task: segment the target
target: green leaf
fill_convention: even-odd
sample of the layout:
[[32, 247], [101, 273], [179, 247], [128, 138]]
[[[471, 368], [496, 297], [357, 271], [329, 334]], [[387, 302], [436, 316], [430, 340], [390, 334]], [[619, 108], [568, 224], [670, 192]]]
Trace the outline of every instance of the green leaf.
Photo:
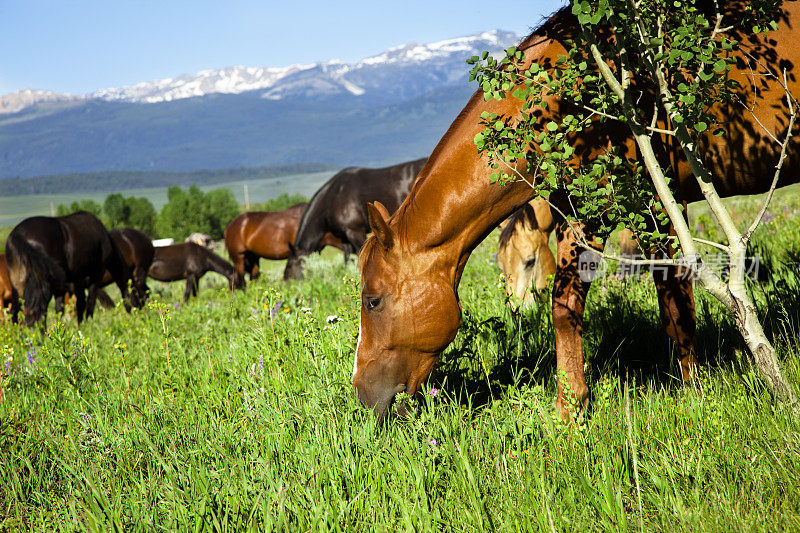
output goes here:
[[551, 132], [555, 132], [558, 128], [558, 124], [553, 121], [549, 121], [545, 126], [547, 130]]
[[694, 126], [695, 130], [699, 132], [702, 132], [706, 130], [708, 126], [707, 123], [700, 121], [701, 122], [697, 122]]

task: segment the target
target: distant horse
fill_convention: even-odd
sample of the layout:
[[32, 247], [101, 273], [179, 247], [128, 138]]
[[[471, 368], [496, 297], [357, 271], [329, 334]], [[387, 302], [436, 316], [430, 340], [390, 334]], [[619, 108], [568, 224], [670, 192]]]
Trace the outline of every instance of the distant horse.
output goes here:
[[[475, 93], [434, 150], [407, 199], [393, 215], [379, 203], [369, 204], [369, 222], [373, 232], [360, 254], [362, 302], [352, 384], [362, 402], [384, 418], [399, 392], [416, 395], [440, 355], [455, 337], [463, 318], [457, 288], [471, 252], [503, 219], [533, 198], [535, 192], [528, 184], [539, 177], [530, 174], [506, 187], [490, 184], [487, 160], [476, 148], [473, 138], [484, 129], [480, 119], [487, 114], [515, 118], [523, 111], [520, 99], [486, 100], [481, 89]], [[738, 81], [740, 102], [757, 102], [751, 112], [726, 103], [712, 106], [711, 112], [720, 116], [724, 135], [715, 136], [709, 128], [697, 145], [720, 195], [757, 194], [769, 189], [780, 149], [764, 131], [782, 138], [790, 119], [784, 87], [748, 67], [755, 61], [784, 68], [789, 92], [800, 95], [799, 59], [800, 55], [800, 2], [785, 2], [777, 30], [767, 34], [743, 35], [744, 41], [732, 51], [731, 79]], [[581, 278], [581, 245], [573, 230], [559, 219], [556, 228], [558, 258], [553, 290], [552, 309], [557, 372], [556, 407], [565, 421], [581, 415], [588, 407], [589, 391], [584, 375], [583, 330], [584, 309], [590, 282]], [[682, 378], [688, 382], [696, 369], [694, 338], [696, 326], [692, 281], [672, 265], [653, 276], [663, 325], [674, 346]], [[523, 69], [534, 62], [550, 69], [567, 51], [567, 43], [581, 31], [576, 17], [567, 8], [560, 10], [516, 48], [523, 56]], [[608, 146], [620, 147], [631, 157], [637, 157], [637, 146], [628, 125], [616, 123], [593, 123], [576, 136], [574, 158], [562, 162], [573, 167], [608, 153]], [[668, 137], [661, 146], [660, 163], [669, 169], [678, 202], [687, 203], [703, 198], [681, 149]], [[550, 121], [561, 122], [566, 103], [549, 93], [540, 107], [525, 110], [543, 127]], [[800, 136], [795, 135], [787, 147], [780, 186], [800, 180]], [[579, 200], [556, 192], [548, 199], [566, 213]], [[744, 2], [719, 3], [735, 18], [742, 16]], [[667, 131], [673, 126], [660, 121], [654, 126]], [[591, 220], [586, 220], [586, 233], [592, 238]]]
[[425, 164], [426, 158], [377, 169], [356, 167], [346, 168], [335, 175], [315, 193], [301, 220], [284, 272], [284, 280], [303, 278], [302, 257], [318, 250], [326, 234], [330, 233], [341, 240], [346, 262], [349, 254], [360, 252], [369, 230], [367, 202], [380, 201], [391, 213], [400, 205], [409, 193], [417, 175]]
[[[107, 269], [121, 291], [123, 298], [127, 296], [127, 268], [104, 226], [94, 215], [86, 212], [78, 212], [64, 217], [31, 217], [20, 222], [10, 233], [6, 242], [6, 256], [12, 288], [12, 319], [15, 323], [20, 308], [19, 295], [23, 297], [25, 304], [24, 312], [26, 323], [30, 325], [45, 317], [49, 301], [53, 296], [62, 297], [69, 289], [75, 294], [77, 319], [79, 324], [85, 316], [91, 316], [99, 286]], [[89, 291], [88, 302], [85, 293], [87, 287]]]
[[231, 264], [213, 252], [204, 247], [192, 242], [186, 242], [162, 247], [156, 247], [153, 261], [148, 273], [150, 277], [159, 281], [169, 282], [183, 279], [187, 280], [184, 295], [184, 302], [192, 295], [196, 296], [200, 278], [208, 271], [214, 271], [226, 277], [229, 281], [229, 286], [233, 291], [234, 285], [234, 269]]
[[[234, 288], [243, 288], [245, 284], [245, 273], [249, 273], [251, 281], [259, 276], [259, 258], [275, 260], [286, 259], [290, 254], [290, 245], [294, 243], [300, 221], [309, 203], [298, 203], [282, 211], [254, 211], [243, 213], [231, 221], [227, 226], [224, 234], [226, 247], [235, 269]], [[326, 232], [315, 251], [319, 251], [327, 245], [343, 248], [342, 241]]]
[[0, 254], [0, 315], [2, 315], [2, 320], [5, 321], [5, 314], [6, 306], [11, 303], [12, 293], [12, 287], [8, 272], [6, 261], [5, 254]]
[[537, 291], [544, 291], [548, 286], [548, 277], [556, 271], [555, 257], [549, 247], [549, 237], [555, 226], [549, 205], [544, 200], [535, 200], [525, 204], [511, 215], [502, 230], [499, 239], [499, 247], [497, 255], [497, 264], [505, 276], [506, 288], [511, 303], [518, 303], [523, 309], [528, 307], [533, 303], [534, 297], [530, 287]]

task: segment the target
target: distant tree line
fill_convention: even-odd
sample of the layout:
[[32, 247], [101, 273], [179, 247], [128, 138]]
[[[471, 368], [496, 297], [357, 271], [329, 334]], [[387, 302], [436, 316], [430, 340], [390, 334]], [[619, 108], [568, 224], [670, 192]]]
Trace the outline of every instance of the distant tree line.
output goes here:
[[14, 178], [0, 179], [0, 196], [16, 196], [36, 194], [55, 194], [81, 192], [107, 192], [156, 187], [163, 187], [165, 183], [179, 186], [210, 185], [240, 181], [275, 178], [283, 176], [335, 170], [338, 166], [319, 163], [299, 163], [284, 165], [189, 171], [115, 171], [84, 173], [77, 173], [29, 178]]
[[[240, 208], [232, 192], [227, 189], [216, 189], [205, 193], [194, 185], [185, 190], [175, 185], [168, 189], [168, 201], [158, 214], [152, 203], [145, 197], [126, 197], [118, 193], [109, 194], [102, 205], [90, 199], [73, 202], [69, 204], [59, 204], [55, 212], [59, 217], [79, 211], [88, 211], [101, 219], [108, 229], [131, 227], [142, 230], [152, 238], [172, 238], [181, 241], [193, 233], [198, 232], [209, 235], [214, 239], [221, 239], [228, 223], [240, 213]], [[277, 197], [255, 206], [254, 210], [276, 211], [285, 209], [297, 203], [308, 201], [304, 195], [283, 193]]]
[[262, 204], [254, 204], [251, 206], [251, 210], [270, 211], [282, 211], [296, 204], [309, 201], [309, 199], [303, 195], [298, 193], [290, 194], [283, 192], [278, 196], [267, 201]]

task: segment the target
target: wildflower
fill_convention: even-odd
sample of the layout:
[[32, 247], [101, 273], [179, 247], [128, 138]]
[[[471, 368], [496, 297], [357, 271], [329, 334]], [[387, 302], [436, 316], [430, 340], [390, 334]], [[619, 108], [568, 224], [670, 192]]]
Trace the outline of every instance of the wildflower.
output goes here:
[[86, 421], [87, 423], [93, 419], [93, 415], [90, 414], [85, 412], [84, 412], [79, 413], [79, 414], [85, 423]]
[[440, 392], [439, 389], [435, 388], [431, 388], [430, 392], [429, 393], [430, 396], [434, 397], [438, 396], [439, 392]]
[[[301, 310], [300, 311], [305, 313], [310, 314], [312, 310], [310, 307], [303, 307], [299, 309]], [[286, 309], [286, 312], [290, 311], [289, 310], [288, 306]]]
[[438, 445], [438, 441], [434, 438], [433, 438], [429, 440], [429, 445], [432, 446], [436, 446]]
[[177, 310], [180, 308], [180, 302], [176, 301], [173, 305], [176, 311]]
[[260, 372], [263, 373], [264, 365], [263, 356], [263, 352], [261, 355], [260, 353], [258, 367]]
[[326, 322], [329, 324], [341, 321], [342, 319], [335, 315], [330, 315], [326, 318]]
[[270, 312], [271, 316], [274, 318], [277, 316], [278, 312], [282, 305], [282, 302], [276, 302]]
[[233, 363], [233, 354], [231, 354], [228, 359], [227, 362], [228, 364]]

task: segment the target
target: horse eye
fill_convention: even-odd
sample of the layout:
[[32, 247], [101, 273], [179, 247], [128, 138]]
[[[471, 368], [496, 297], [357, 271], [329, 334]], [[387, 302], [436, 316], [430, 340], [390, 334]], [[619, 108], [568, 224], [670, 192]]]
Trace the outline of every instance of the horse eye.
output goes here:
[[365, 306], [367, 310], [373, 310], [380, 305], [380, 304], [382, 300], [380, 297], [365, 297]]

